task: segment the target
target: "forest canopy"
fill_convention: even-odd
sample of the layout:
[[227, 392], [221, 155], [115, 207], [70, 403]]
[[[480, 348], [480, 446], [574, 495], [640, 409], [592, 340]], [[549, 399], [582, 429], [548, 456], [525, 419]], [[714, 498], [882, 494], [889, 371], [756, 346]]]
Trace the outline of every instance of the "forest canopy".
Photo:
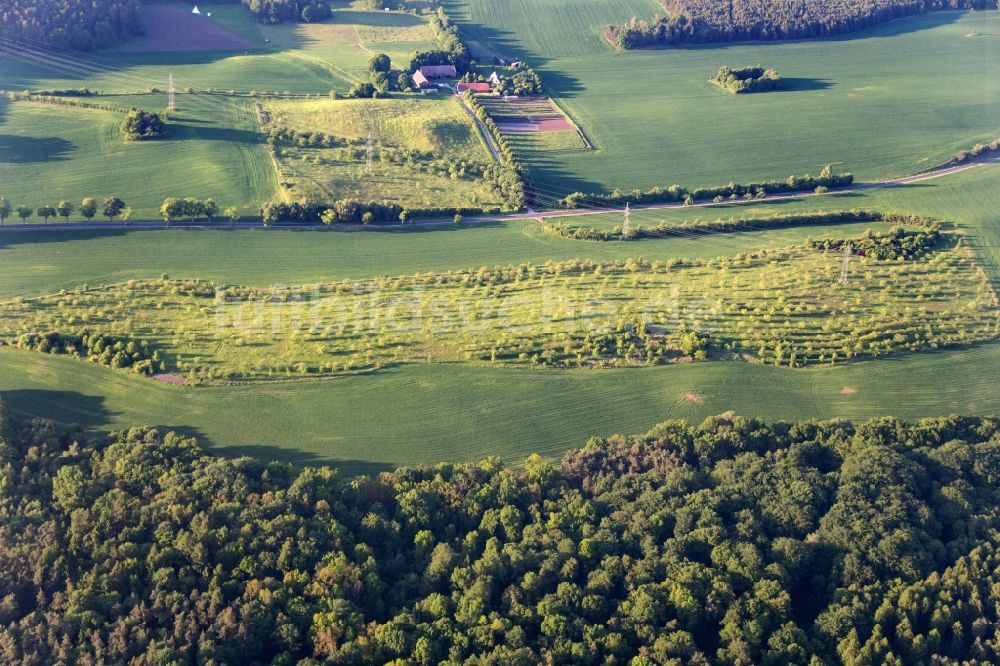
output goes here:
[[86, 51], [110, 48], [145, 32], [139, 0], [0, 0], [0, 35], [6, 38], [33, 42], [50, 48]]
[[382, 473], [375, 477], [340, 478], [335, 470], [211, 457], [193, 440], [143, 427], [95, 438], [45, 422], [12, 421], [0, 409], [0, 569], [6, 576], [0, 603], [0, 663], [262, 664], [374, 663], [413, 664], [748, 664], [994, 662], [998, 661], [1000, 423], [994, 419], [949, 417], [909, 424], [890, 418], [771, 424], [726, 414], [695, 425], [666, 421], [643, 436], [596, 438], [555, 464], [534, 455], [516, 470], [495, 460]]
[[799, 1], [737, 0], [722, 2], [715, 0], [660, 0], [668, 16], [656, 16], [650, 21], [634, 18], [622, 26], [608, 26], [606, 38], [620, 48], [628, 49], [649, 46], [667, 46], [695, 43], [813, 38], [840, 35], [891, 20], [935, 10], [954, 9], [997, 9], [998, 0], [803, 0]]

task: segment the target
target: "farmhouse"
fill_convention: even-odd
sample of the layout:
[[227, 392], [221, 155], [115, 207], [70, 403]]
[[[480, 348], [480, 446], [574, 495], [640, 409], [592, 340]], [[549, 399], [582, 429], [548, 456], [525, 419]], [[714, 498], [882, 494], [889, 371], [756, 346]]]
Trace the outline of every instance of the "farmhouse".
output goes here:
[[426, 65], [419, 68], [413, 73], [412, 78], [417, 87], [422, 87], [430, 83], [430, 79], [441, 78], [453, 78], [457, 76], [457, 72], [454, 65]]
[[483, 82], [462, 82], [457, 84], [457, 92], [462, 93], [468, 91], [475, 93], [489, 93], [492, 89], [489, 83]]

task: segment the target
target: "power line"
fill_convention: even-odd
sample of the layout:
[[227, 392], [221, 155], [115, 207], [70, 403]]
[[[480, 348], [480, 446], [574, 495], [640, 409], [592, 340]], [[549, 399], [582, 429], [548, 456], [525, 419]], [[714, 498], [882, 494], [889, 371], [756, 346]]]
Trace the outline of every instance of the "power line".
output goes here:
[[172, 112], [176, 110], [175, 99], [175, 88], [174, 79], [172, 73], [169, 75], [168, 90], [168, 106], [167, 108], [168, 112]]
[[366, 150], [366, 165], [365, 170], [366, 174], [373, 174], [373, 168], [374, 142], [371, 131], [369, 131], [367, 139]]

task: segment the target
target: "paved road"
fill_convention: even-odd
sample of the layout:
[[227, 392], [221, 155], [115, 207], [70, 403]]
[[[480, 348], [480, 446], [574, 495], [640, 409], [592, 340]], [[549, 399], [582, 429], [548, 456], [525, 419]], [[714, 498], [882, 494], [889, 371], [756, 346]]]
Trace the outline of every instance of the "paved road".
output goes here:
[[[918, 174], [874, 183], [864, 183], [838, 189], [834, 192], [845, 192], [904, 186], [927, 181], [977, 168], [987, 164], [1000, 162], [1000, 154], [983, 159], [974, 160], [963, 164], [932, 169]], [[89, 222], [10, 224], [0, 226], [0, 232], [9, 231], [123, 230], [165, 229], [164, 223], [159, 221], [136, 221], [125, 223]], [[465, 217], [466, 223], [532, 220], [543, 216], [547, 219], [596, 215], [622, 211], [622, 206], [596, 208], [537, 211], [529, 209], [525, 212]], [[823, 196], [811, 190], [767, 196], [763, 199], [728, 201], [720, 205], [710, 201], [694, 203], [690, 206], [680, 203], [646, 204], [633, 206], [631, 210], [660, 210], [723, 205], [751, 205], [767, 202]], [[189, 229], [242, 229], [261, 228], [261, 223], [256, 221], [197, 223], [176, 221], [169, 227]], [[364, 225], [338, 225], [279, 223], [272, 228], [308, 229], [365, 228]], [[407, 224], [432, 224], [453, 223], [452, 218], [416, 219]], [[379, 225], [375, 228], [382, 229], [393, 225]]]

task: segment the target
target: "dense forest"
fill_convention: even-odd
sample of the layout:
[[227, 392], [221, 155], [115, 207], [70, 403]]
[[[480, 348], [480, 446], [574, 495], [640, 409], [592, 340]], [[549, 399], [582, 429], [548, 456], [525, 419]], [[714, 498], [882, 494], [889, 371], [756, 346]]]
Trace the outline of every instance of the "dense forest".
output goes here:
[[839, 35], [894, 19], [935, 10], [952, 9], [998, 9], [998, 0], [733, 0], [727, 3], [716, 0], [660, 0], [668, 16], [656, 16], [650, 21], [633, 18], [625, 25], [607, 27], [606, 38], [614, 44], [625, 49], [653, 46], [755, 40], [798, 39]]
[[0, 0], [0, 36], [12, 39], [35, 42], [51, 48], [87, 51], [112, 47], [125, 41], [133, 36], [144, 34], [140, 0]]
[[554, 464], [533, 455], [519, 468], [506, 468], [496, 459], [345, 479], [329, 468], [295, 470], [285, 464], [209, 457], [194, 440], [141, 427], [95, 439], [45, 422], [8, 419], [0, 404], [0, 663], [285, 664], [351, 663], [434, 664], [646, 664], [994, 663], [998, 661], [1000, 421], [952, 416], [909, 424], [892, 419], [774, 424], [722, 414], [695, 426], [667, 421], [643, 436], [598, 438]]

